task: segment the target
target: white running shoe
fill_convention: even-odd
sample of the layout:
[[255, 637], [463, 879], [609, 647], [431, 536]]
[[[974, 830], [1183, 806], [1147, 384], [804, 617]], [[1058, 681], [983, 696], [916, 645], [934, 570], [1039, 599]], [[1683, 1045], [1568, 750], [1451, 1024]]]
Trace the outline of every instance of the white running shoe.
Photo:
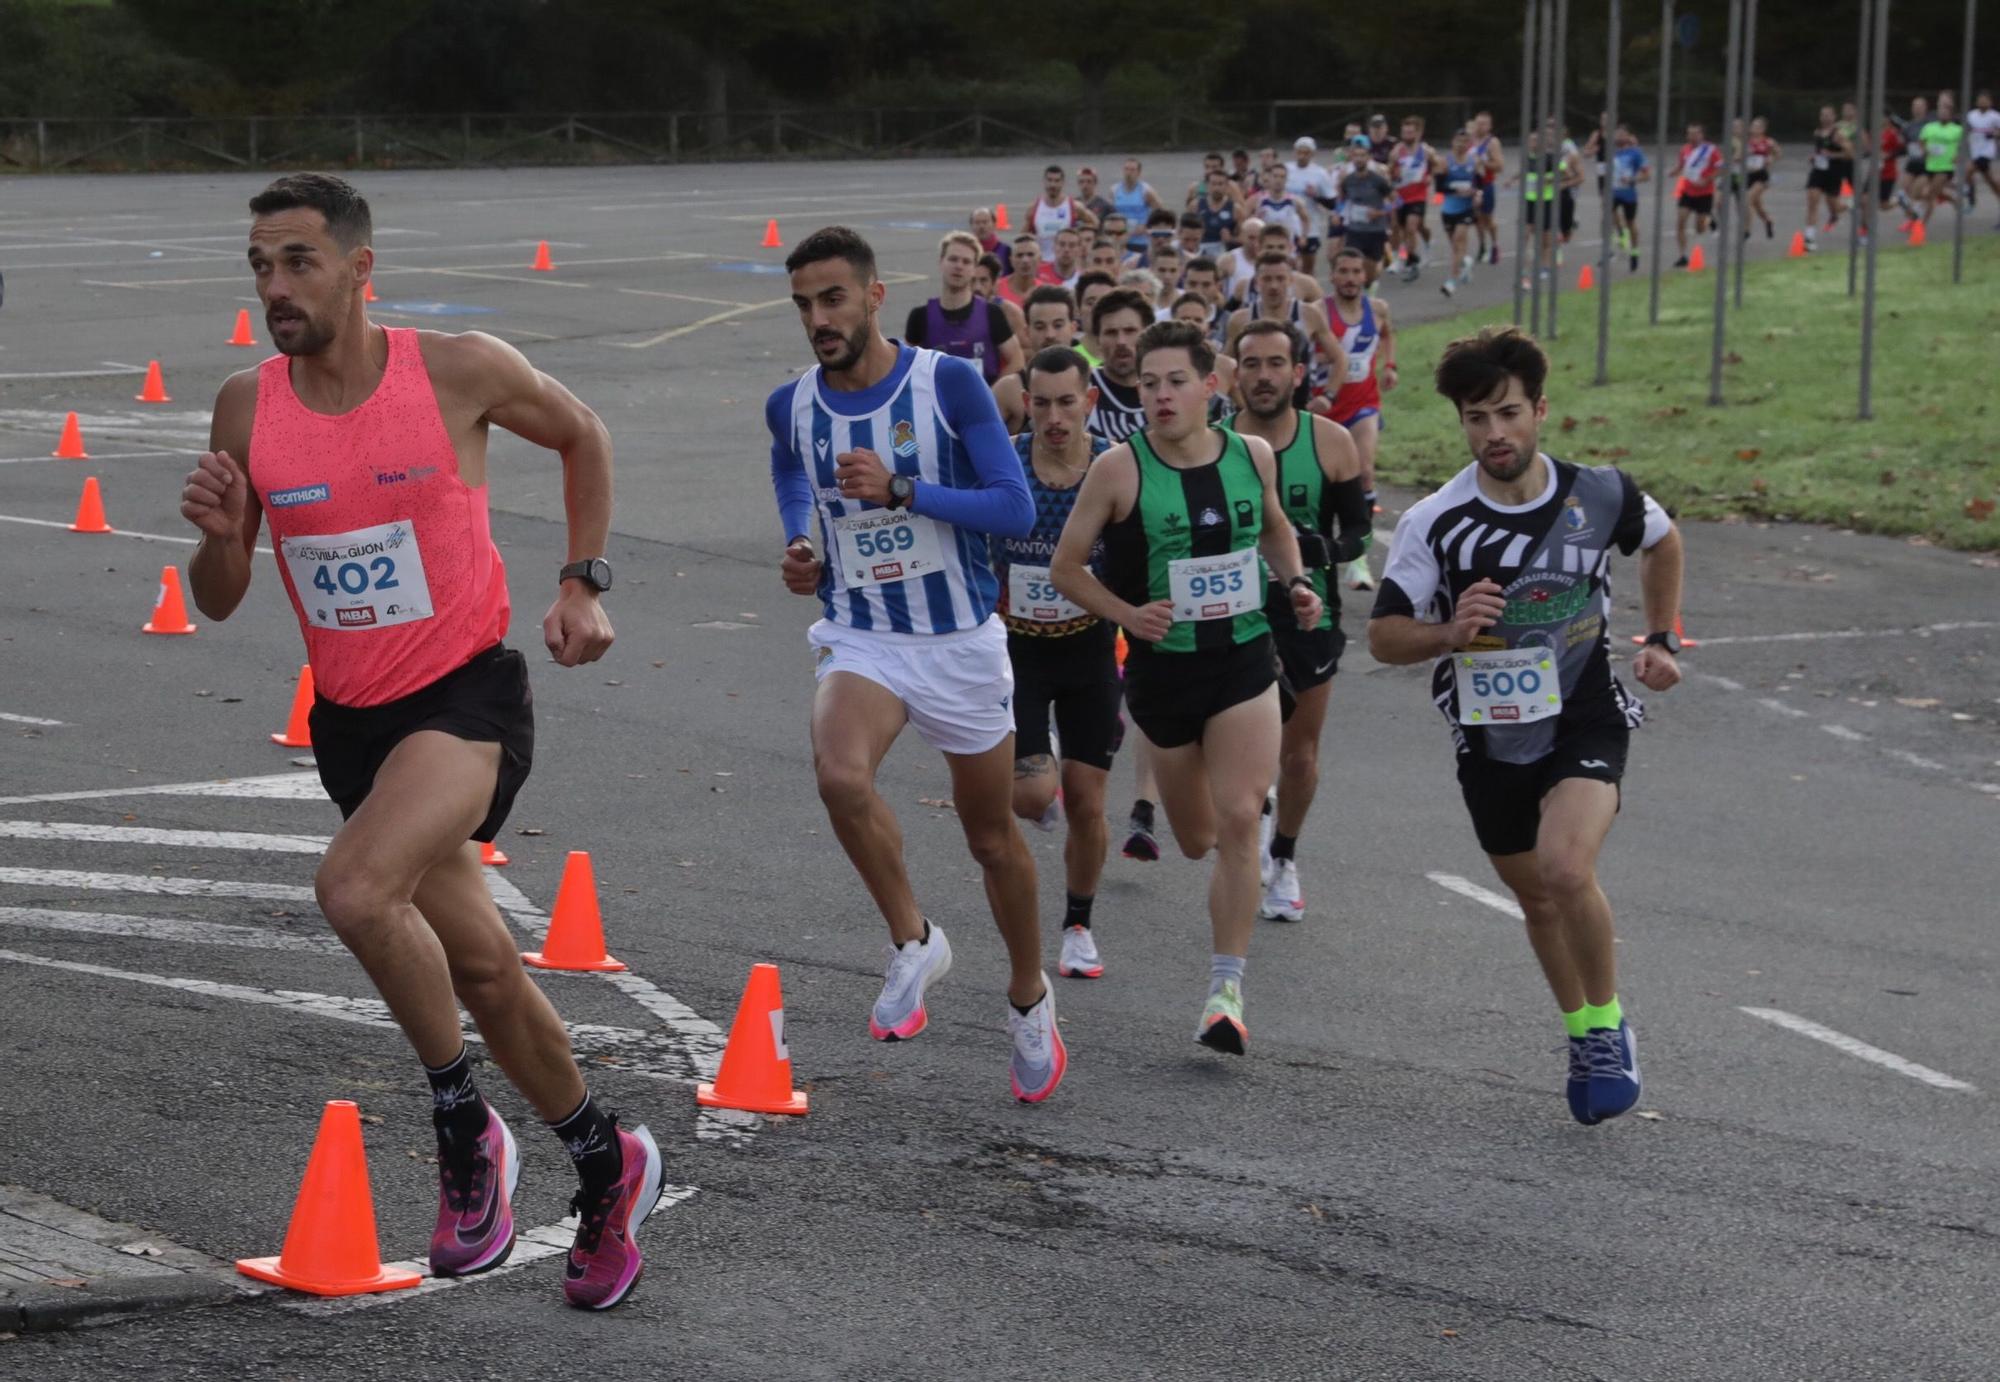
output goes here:
[[1304, 908], [1296, 862], [1292, 859], [1273, 860], [1273, 867], [1259, 915], [1264, 919], [1292, 922], [1303, 920]]
[[1447, 278], [1440, 286], [1440, 290], [1445, 296], [1449, 297], [1454, 295], [1457, 287], [1457, 282], [1455, 278]]
[[1348, 585], [1351, 590], [1371, 590], [1375, 588], [1375, 582], [1365, 554], [1349, 564], [1348, 573]]
[[1275, 833], [1277, 794], [1274, 787], [1267, 790], [1266, 805], [1260, 816], [1259, 858], [1260, 862], [1260, 883], [1269, 884], [1271, 867], [1270, 846]]
[[1061, 795], [1059, 791], [1040, 817], [1033, 822], [1036, 829], [1044, 833], [1053, 833], [1064, 821], [1064, 809]]
[[889, 947], [891, 956], [882, 990], [871, 1012], [869, 1023], [871, 1035], [879, 1041], [909, 1040], [924, 1031], [928, 1021], [924, 1000], [926, 987], [949, 972], [952, 960], [951, 948], [941, 928], [932, 922], [928, 941], [910, 941], [899, 947]]
[[1064, 977], [1088, 979], [1101, 978], [1104, 968], [1091, 928], [1080, 926], [1071, 926], [1064, 928], [1059, 963], [1059, 973]]
[[1010, 1068], [1010, 1082], [1015, 1097], [1022, 1102], [1039, 1102], [1049, 1097], [1061, 1082], [1067, 1067], [1066, 1048], [1058, 1028], [1053, 1005], [1053, 990], [1043, 975], [1044, 995], [1026, 1014], [1019, 1013], [1009, 1002], [1007, 1023], [1013, 1046]]

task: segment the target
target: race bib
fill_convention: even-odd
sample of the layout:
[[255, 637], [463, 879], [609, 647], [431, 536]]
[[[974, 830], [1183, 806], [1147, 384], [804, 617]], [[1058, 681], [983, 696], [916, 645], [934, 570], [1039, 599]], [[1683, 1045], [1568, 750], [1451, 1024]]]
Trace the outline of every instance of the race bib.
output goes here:
[[1553, 653], [1543, 648], [1530, 647], [1521, 649], [1462, 652], [1451, 654], [1456, 683], [1459, 722], [1468, 725], [1519, 724], [1547, 720], [1559, 715], [1562, 704], [1558, 674]]
[[1448, 184], [1448, 189], [1453, 193], [1460, 196], [1468, 196], [1475, 187], [1474, 181], [1470, 179], [1453, 179]]
[[1767, 161], [1766, 155], [1752, 154], [1747, 156], [1746, 163], [1748, 170], [1753, 172], [1765, 170]]
[[838, 540], [845, 587], [854, 589], [918, 578], [946, 569], [936, 521], [914, 515], [907, 510], [875, 509], [860, 513], [843, 515], [831, 520]]
[[1827, 170], [1830, 166], [1830, 160], [1829, 156], [1822, 154], [1814, 155], [1812, 162], [1812, 166], [1817, 170]]
[[1251, 546], [1222, 556], [1185, 558], [1169, 561], [1169, 589], [1174, 621], [1195, 622], [1232, 617], [1262, 606], [1265, 592], [1258, 568], [1258, 552]]
[[279, 549], [310, 628], [355, 630], [386, 627], [430, 618], [434, 613], [419, 547], [410, 521], [403, 520], [344, 533], [283, 538]]
[[1088, 617], [1089, 612], [1060, 594], [1050, 579], [1049, 568], [1010, 563], [1008, 571], [1009, 614], [1016, 619], [1037, 623], [1062, 623]]
[[1346, 378], [1348, 383], [1361, 383], [1368, 379], [1373, 361], [1372, 352], [1366, 355], [1350, 353], [1346, 358]]

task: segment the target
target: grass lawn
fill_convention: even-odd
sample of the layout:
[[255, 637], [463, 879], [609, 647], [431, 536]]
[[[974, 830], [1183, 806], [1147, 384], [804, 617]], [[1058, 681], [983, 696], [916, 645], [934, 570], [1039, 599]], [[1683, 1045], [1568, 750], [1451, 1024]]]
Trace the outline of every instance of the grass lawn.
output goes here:
[[[1680, 516], [1718, 518], [1734, 515], [1814, 522], [1924, 538], [1966, 550], [2000, 547], [2000, 368], [2000, 238], [1984, 228], [1967, 236], [1963, 285], [1952, 286], [1948, 217], [1929, 246], [1913, 250], [1893, 235], [1878, 256], [1871, 423], [1857, 422], [1860, 298], [1848, 299], [1845, 240], [1813, 257], [1747, 265], [1743, 310], [1728, 314], [1722, 407], [1707, 406], [1715, 274], [1669, 270], [1662, 283], [1660, 323], [1647, 325], [1648, 276], [1615, 269], [1608, 386], [1595, 387], [1597, 294], [1575, 291], [1577, 257], [1569, 255], [1558, 342], [1543, 341], [1552, 358], [1544, 449], [1583, 464], [1616, 463]], [[1470, 460], [1451, 407], [1430, 389], [1430, 372], [1447, 342], [1484, 324], [1510, 321], [1510, 306], [1397, 329], [1403, 386], [1387, 396], [1389, 421], [1378, 459], [1383, 480], [1433, 487]]]

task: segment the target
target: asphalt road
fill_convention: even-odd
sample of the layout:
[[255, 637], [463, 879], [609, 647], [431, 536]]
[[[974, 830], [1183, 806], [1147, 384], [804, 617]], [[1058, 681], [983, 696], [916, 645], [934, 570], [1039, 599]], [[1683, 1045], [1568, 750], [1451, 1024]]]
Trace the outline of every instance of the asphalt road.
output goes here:
[[[591, 1369], [673, 1377], [1984, 1378], [1999, 1347], [1993, 993], [2000, 963], [1988, 877], [2000, 807], [2000, 634], [1994, 561], [1893, 540], [1761, 524], [1691, 526], [1687, 684], [1653, 701], [1603, 868], [1648, 1082], [1642, 1116], [1584, 1130], [1563, 1112], [1561, 1029], [1514, 921], [1476, 896], [1490, 886], [1419, 671], [1376, 667], [1356, 645], [1337, 682], [1321, 802], [1300, 845], [1309, 919], [1259, 928], [1247, 979], [1252, 1055], [1229, 1062], [1188, 1041], [1206, 980], [1205, 865], [1112, 861], [1097, 910], [1107, 977], [1058, 989], [1072, 1074], [1046, 1106], [1008, 1099], [1001, 957], [935, 761], [911, 735], [884, 767], [922, 899], [958, 953], [921, 1041], [881, 1047], [865, 1034], [884, 933], [825, 825], [807, 762], [808, 607], [780, 587], [760, 401], [809, 361], [762, 225], [775, 215], [788, 242], [836, 218], [865, 228], [892, 275], [928, 275], [935, 237], [975, 203], [1031, 195], [1040, 160], [365, 176], [378, 224], [382, 321], [502, 334], [602, 412], [618, 444], [616, 647], [604, 664], [568, 672], [535, 658], [540, 756], [503, 841], [523, 937], [536, 936], [569, 849], [592, 852], [611, 946], [649, 986], [545, 976], [609, 1102], [658, 1132], [682, 1199], [646, 1230], [649, 1271], [629, 1303], [604, 1318], [564, 1310], [552, 1261], [350, 1314], [270, 1297], [0, 1344], [0, 1376], [507, 1377]], [[62, 531], [71, 513], [84, 475], [98, 475], [119, 529], [178, 537], [176, 495], [221, 379], [262, 354], [223, 345], [238, 306], [256, 306], [241, 257], [249, 176], [0, 182], [0, 830], [0, 1178], [221, 1259], [277, 1251], [321, 1102], [362, 1103], [384, 1256], [421, 1255], [435, 1199], [423, 1086], [399, 1037], [368, 1020], [366, 979], [328, 940], [310, 897], [313, 844], [338, 818], [268, 732], [281, 728], [302, 650], [268, 561], [238, 617], [180, 640], [139, 634], [172, 543]], [[688, 1080], [710, 1038], [659, 994], [726, 1028], [749, 964], [782, 966], [790, 1048], [813, 1113], [750, 1128], [698, 1125]], [[528, 647], [561, 556], [559, 467], [511, 438], [495, 444], [493, 514]], [[555, 1224], [571, 1189], [560, 1153], [490, 1068], [483, 1085], [523, 1135], [522, 1225]], [[1060, 908], [1060, 839], [1031, 834], [1047, 908]], [[1446, 309], [1430, 279], [1385, 289], [1407, 320]], [[43, 460], [72, 407], [96, 460]], [[173, 403], [138, 406], [133, 366], [161, 358]], [[265, 778], [261, 797], [149, 790]], [[1469, 300], [1504, 307], [1505, 275], [1487, 272]], [[891, 287], [891, 321], [921, 292], [907, 276]], [[559, 271], [526, 269], [546, 237]]]

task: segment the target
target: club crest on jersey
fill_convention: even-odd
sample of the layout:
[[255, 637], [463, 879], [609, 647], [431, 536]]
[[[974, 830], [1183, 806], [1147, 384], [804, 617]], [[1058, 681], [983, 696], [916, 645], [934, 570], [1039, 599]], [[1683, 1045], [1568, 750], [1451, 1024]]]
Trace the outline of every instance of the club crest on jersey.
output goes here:
[[1563, 521], [1571, 532], [1580, 534], [1586, 530], [1589, 521], [1580, 499], [1573, 495], [1564, 500], [1562, 515]]
[[912, 422], [908, 420], [899, 420], [894, 423], [891, 436], [892, 452], [901, 457], [911, 457], [917, 455], [918, 443]]
[[1239, 500], [1234, 502], [1233, 507], [1237, 527], [1251, 527], [1255, 520], [1255, 506], [1248, 500]]
[[1197, 527], [1209, 527], [1221, 525], [1224, 521], [1222, 515], [1211, 506], [1204, 508], [1196, 520]]

